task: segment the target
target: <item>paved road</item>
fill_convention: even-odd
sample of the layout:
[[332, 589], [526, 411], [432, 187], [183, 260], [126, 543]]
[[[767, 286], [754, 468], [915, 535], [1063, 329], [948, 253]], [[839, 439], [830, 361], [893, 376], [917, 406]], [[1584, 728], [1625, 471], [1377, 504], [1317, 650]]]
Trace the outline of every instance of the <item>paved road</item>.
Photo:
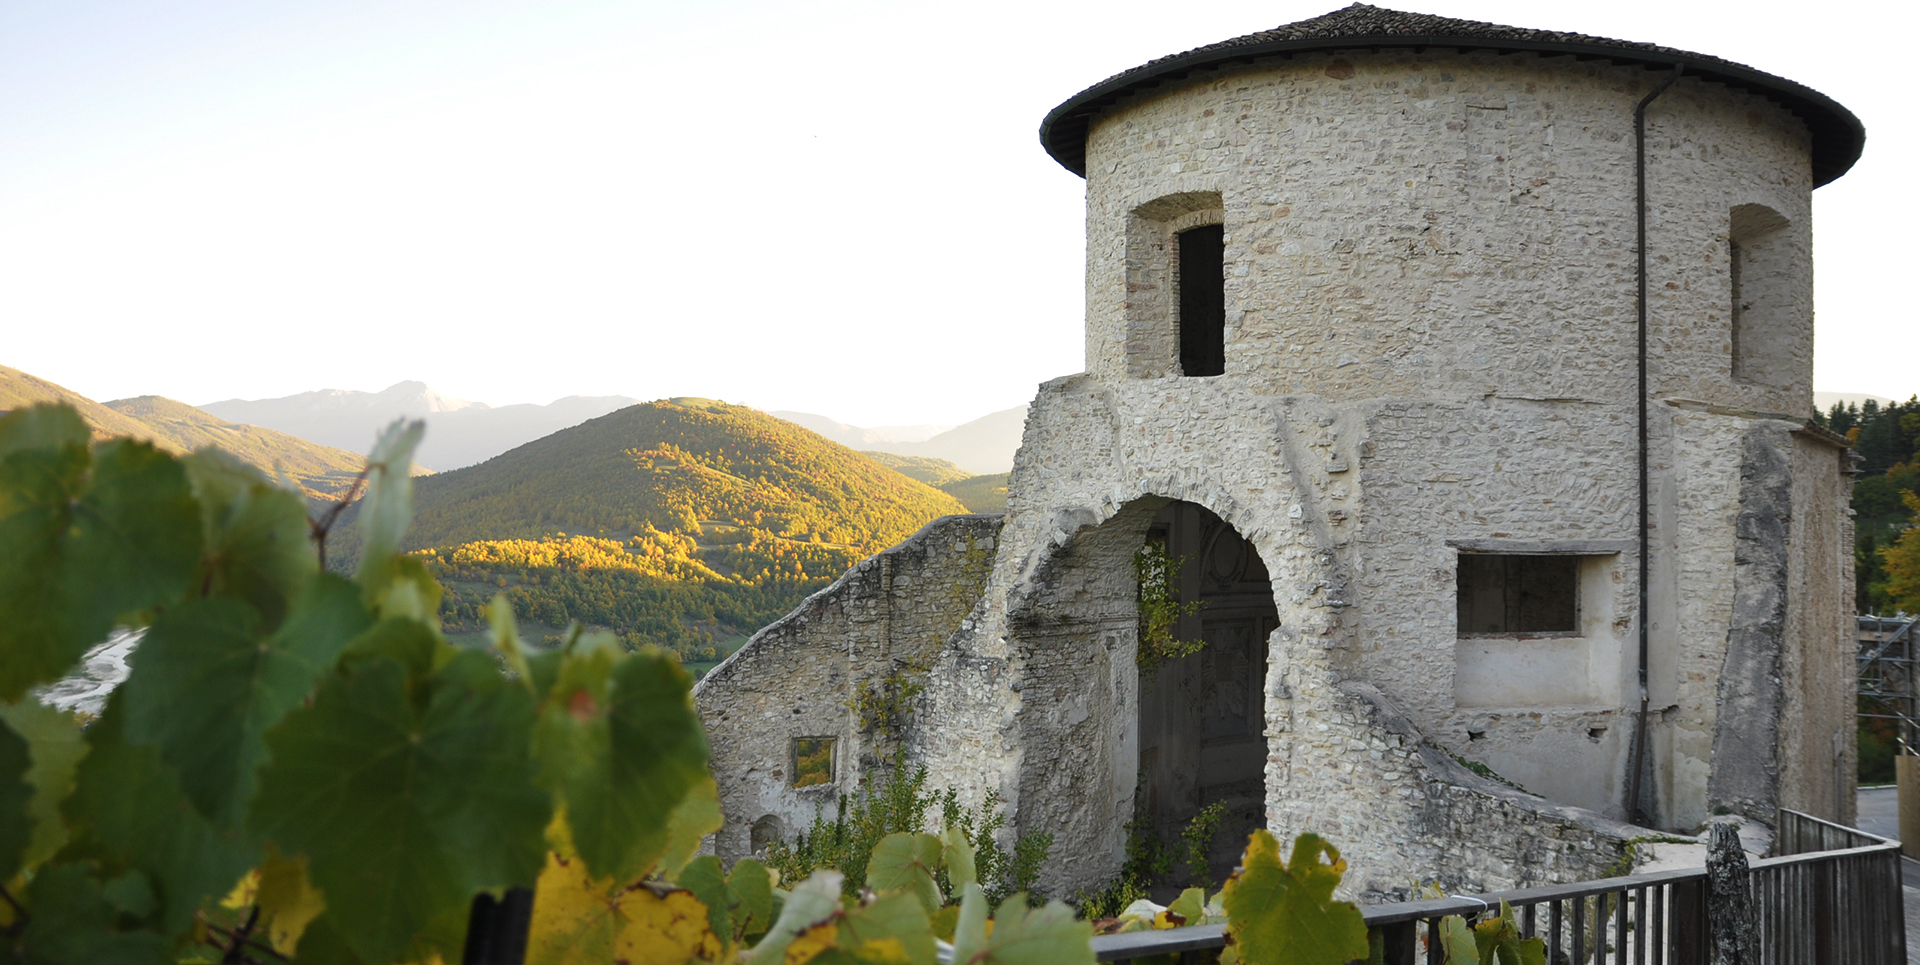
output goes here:
[[[1861, 789], [1858, 794], [1858, 829], [1888, 838], [1898, 838], [1897, 801], [1895, 790], [1890, 787]], [[1920, 965], [1920, 863], [1910, 858], [1902, 858], [1909, 965]]]

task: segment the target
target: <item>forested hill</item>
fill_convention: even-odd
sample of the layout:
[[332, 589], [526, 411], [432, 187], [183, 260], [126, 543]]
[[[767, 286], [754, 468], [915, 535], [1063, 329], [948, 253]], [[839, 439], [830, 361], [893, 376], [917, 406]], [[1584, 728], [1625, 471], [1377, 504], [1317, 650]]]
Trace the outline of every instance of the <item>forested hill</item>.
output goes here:
[[[478, 465], [417, 479], [409, 543], [447, 588], [441, 614], [451, 632], [479, 632], [488, 599], [504, 592], [536, 640], [573, 622], [612, 630], [634, 645], [656, 643], [697, 664], [718, 658], [867, 555], [893, 545], [936, 517], [968, 511], [957, 499], [800, 427], [749, 408], [699, 399], [683, 398], [631, 406], [521, 446]], [[330, 541], [330, 556], [343, 566], [357, 553], [354, 520], [346, 518]]]
[[863, 556], [896, 543], [935, 517], [967, 511], [956, 499], [790, 423], [743, 406], [685, 398], [632, 406], [539, 439], [475, 466], [421, 478], [416, 484], [414, 521], [408, 533], [409, 548], [441, 547], [479, 540], [539, 538], [557, 533], [624, 539], [650, 530], [697, 534], [710, 525], [744, 528], [785, 540], [836, 545]]
[[40, 402], [63, 402], [74, 407], [89, 426], [95, 440], [126, 436], [147, 440], [165, 451], [180, 455], [212, 444], [274, 476], [286, 475], [310, 500], [333, 500], [350, 489], [364, 462], [361, 456], [270, 429], [228, 422], [184, 403], [162, 397], [150, 396], [99, 403], [64, 387], [16, 369], [0, 365], [0, 412]]

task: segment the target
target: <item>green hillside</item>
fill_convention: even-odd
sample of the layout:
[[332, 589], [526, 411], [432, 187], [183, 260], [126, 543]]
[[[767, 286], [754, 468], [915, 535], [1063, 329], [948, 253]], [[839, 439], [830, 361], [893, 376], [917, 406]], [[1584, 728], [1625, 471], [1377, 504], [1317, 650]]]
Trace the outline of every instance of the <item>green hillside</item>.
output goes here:
[[[442, 617], [455, 633], [479, 630], [482, 610], [495, 593], [505, 592], [522, 619], [555, 632], [571, 621], [615, 630], [634, 643], [651, 642], [679, 651], [690, 660], [713, 659], [866, 556], [900, 541], [934, 518], [968, 511], [957, 499], [795, 425], [748, 408], [685, 397], [633, 406], [531, 442], [478, 465], [417, 479], [409, 543], [448, 586]], [[335, 529], [329, 556], [344, 563], [358, 551], [351, 517]]]
[[972, 475], [950, 461], [929, 457], [906, 456], [878, 451], [862, 451], [864, 455], [879, 463], [952, 495], [974, 513], [1005, 513], [1009, 473]]
[[869, 458], [912, 478], [940, 489], [948, 484], [969, 478], [971, 474], [949, 461], [930, 457], [905, 456], [874, 450], [861, 452]]
[[212, 444], [274, 476], [283, 472], [313, 500], [335, 500], [351, 486], [362, 465], [363, 457], [273, 430], [227, 422], [183, 403], [153, 395], [101, 404], [58, 385], [16, 369], [0, 366], [0, 412], [39, 402], [66, 402], [78, 411], [96, 439], [130, 436], [147, 440], [163, 450], [179, 455]]
[[1007, 505], [1007, 489], [1010, 473], [973, 476], [943, 484], [938, 487], [958, 499], [973, 513], [1005, 513]]

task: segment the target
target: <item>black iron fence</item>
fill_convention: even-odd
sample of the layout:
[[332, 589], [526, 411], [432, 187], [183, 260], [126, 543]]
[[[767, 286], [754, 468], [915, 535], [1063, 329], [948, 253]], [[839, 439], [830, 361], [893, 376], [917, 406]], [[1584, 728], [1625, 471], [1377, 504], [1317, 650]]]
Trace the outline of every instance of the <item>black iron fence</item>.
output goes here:
[[[1437, 942], [1429, 941], [1443, 916], [1460, 915], [1472, 920], [1498, 912], [1502, 899], [1514, 908], [1523, 936], [1544, 938], [1552, 965], [1707, 965], [1716, 907], [1709, 899], [1708, 874], [1704, 866], [1475, 896], [1370, 906], [1361, 910], [1389, 965], [1441, 965], [1445, 958]], [[1774, 856], [1751, 863], [1748, 876], [1757, 929], [1759, 961], [1768, 965], [1906, 965], [1906, 947], [1898, 843], [1783, 808], [1777, 822]], [[1098, 936], [1093, 941], [1098, 961], [1121, 961], [1171, 953], [1188, 953], [1195, 962], [1226, 943], [1222, 925]]]

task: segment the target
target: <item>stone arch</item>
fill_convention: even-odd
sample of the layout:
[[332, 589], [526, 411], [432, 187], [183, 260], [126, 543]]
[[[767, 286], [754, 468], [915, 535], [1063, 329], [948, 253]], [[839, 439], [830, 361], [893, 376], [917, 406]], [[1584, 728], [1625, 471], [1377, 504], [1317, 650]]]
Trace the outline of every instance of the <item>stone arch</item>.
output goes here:
[[[1264, 823], [1267, 796], [1264, 774], [1269, 755], [1265, 697], [1272, 668], [1268, 639], [1279, 623], [1268, 571], [1270, 554], [1256, 547], [1240, 507], [1222, 493], [1189, 492], [1190, 501], [1152, 493], [1102, 510], [1070, 514], [1080, 526], [1054, 526], [1055, 538], [1007, 602], [1007, 645], [1017, 667], [1019, 759], [1012, 779], [1018, 829], [1053, 833], [1054, 846], [1042, 889], [1058, 894], [1097, 887], [1109, 879], [1123, 860], [1129, 824], [1141, 805], [1142, 831], [1170, 841], [1199, 808], [1216, 800], [1228, 802], [1228, 817], [1216, 838], [1210, 876], [1218, 882], [1232, 866], [1247, 831]], [[1186, 543], [1182, 582], [1225, 602], [1224, 588], [1242, 591], [1219, 621], [1196, 615], [1177, 635], [1208, 640], [1206, 651], [1169, 662], [1145, 679], [1137, 666], [1139, 615], [1133, 559], [1152, 531], [1172, 529]], [[1203, 749], [1220, 770], [1220, 751], [1231, 757], [1231, 781], [1204, 781]], [[1258, 561], [1209, 558], [1229, 547]], [[1143, 727], [1159, 757], [1149, 762], [1143, 755]], [[1250, 575], [1258, 576], [1259, 593], [1245, 594]]]

